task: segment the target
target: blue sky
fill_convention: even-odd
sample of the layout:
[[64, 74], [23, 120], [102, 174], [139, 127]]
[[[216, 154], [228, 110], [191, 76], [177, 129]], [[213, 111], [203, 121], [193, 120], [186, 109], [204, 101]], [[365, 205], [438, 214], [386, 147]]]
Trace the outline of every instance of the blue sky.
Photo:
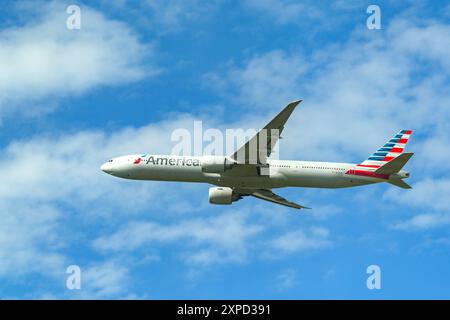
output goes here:
[[[8, 2], [0, 10], [0, 176], [0, 298], [96, 298], [100, 299], [135, 298], [245, 298], [292, 299], [315, 298], [449, 298], [450, 201], [449, 144], [450, 7], [445, 1], [375, 2], [381, 9], [381, 30], [366, 29], [368, 1], [302, 2], [284, 0], [206, 1], [122, 1], [75, 2], [81, 9], [81, 30], [66, 30], [66, 7], [74, 2]], [[177, 128], [192, 129], [194, 120], [202, 120], [204, 128], [258, 128], [290, 101], [300, 98], [304, 100], [287, 124], [280, 147], [281, 158], [289, 159], [360, 162], [402, 128], [415, 130], [407, 148], [416, 153], [408, 165], [414, 190], [401, 190], [387, 184], [342, 190], [282, 189], [279, 194], [314, 209], [300, 212], [249, 198], [225, 207], [208, 205], [208, 185], [121, 181], [99, 171], [100, 164], [110, 157], [130, 153], [169, 153], [174, 144], [170, 134]], [[66, 267], [75, 264], [82, 270], [82, 290], [66, 289]], [[366, 268], [374, 263], [382, 269], [382, 290], [368, 290]]]

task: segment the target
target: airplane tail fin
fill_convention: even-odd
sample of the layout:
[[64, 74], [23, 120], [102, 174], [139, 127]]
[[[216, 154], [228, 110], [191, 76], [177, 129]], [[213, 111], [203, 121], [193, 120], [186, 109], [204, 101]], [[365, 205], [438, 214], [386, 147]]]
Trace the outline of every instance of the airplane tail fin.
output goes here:
[[[384, 173], [381, 169], [387, 165], [392, 161], [402, 156], [400, 159], [395, 162], [395, 166], [391, 165], [392, 168], [397, 167], [403, 162], [403, 163], [400, 167], [396, 172], [398, 172], [409, 159], [412, 155], [411, 153], [408, 157], [406, 152], [404, 155], [403, 151], [408, 141], [411, 134], [412, 134], [412, 130], [402, 130], [388, 141], [381, 147], [364, 161], [356, 166], [361, 167], [373, 170], [377, 173]], [[393, 171], [388, 173], [394, 173]]]

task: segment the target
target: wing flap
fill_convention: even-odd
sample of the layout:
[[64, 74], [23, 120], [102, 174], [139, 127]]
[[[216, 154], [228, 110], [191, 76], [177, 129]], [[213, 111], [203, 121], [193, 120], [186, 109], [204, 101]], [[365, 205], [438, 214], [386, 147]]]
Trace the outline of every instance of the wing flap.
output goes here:
[[290, 201], [274, 193], [270, 190], [266, 189], [259, 189], [254, 191], [249, 195], [251, 195], [257, 198], [271, 202], [282, 205], [298, 209], [312, 209]]

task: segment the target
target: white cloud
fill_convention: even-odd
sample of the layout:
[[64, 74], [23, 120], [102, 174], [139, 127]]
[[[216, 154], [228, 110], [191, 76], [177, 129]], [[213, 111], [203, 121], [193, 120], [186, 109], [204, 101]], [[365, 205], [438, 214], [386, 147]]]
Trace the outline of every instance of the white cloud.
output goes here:
[[401, 193], [402, 190], [392, 189], [385, 194], [385, 198], [400, 203], [429, 210], [446, 212], [450, 206], [450, 198], [442, 195], [450, 194], [450, 179], [446, 176], [443, 177], [434, 179], [430, 178], [424, 178], [415, 183], [414, 184], [414, 188], [408, 192]]
[[138, 2], [128, 0], [116, 1], [112, 2], [103, 0], [106, 10], [114, 9], [119, 14], [125, 12], [128, 17], [133, 17], [137, 23], [151, 30], [159, 35], [166, 35], [180, 32], [185, 30], [187, 26], [191, 27], [196, 23], [206, 21], [213, 18], [223, 0], [211, 0], [207, 1], [197, 0], [186, 0], [182, 1], [172, 0], [147, 0]]
[[[276, 23], [281, 25], [292, 24], [294, 25], [307, 24], [310, 29], [317, 27], [329, 27], [333, 24], [334, 28], [342, 18], [342, 9], [349, 9], [353, 7], [347, 3], [344, 7], [341, 2], [328, 2], [322, 3], [315, 1], [278, 0], [245, 0], [244, 3], [249, 10], [256, 13], [261, 14], [271, 22], [269, 23]], [[341, 15], [338, 15], [336, 9], [339, 9]]]
[[224, 96], [231, 99], [236, 99], [237, 104], [243, 101], [252, 104], [250, 106], [264, 109], [278, 107], [285, 103], [298, 99], [298, 93], [294, 93], [298, 87], [298, 83], [307, 70], [309, 65], [302, 57], [296, 54], [288, 54], [281, 50], [275, 50], [265, 54], [259, 55], [247, 60], [244, 69], [234, 65], [229, 66], [225, 76], [214, 73], [205, 74], [205, 81], [220, 93], [224, 93]]
[[450, 222], [450, 214], [448, 210], [450, 203], [450, 199], [444, 195], [450, 194], [450, 179], [446, 176], [434, 179], [428, 178], [421, 180], [414, 184], [414, 188], [407, 193], [400, 194], [398, 190], [391, 190], [385, 193], [385, 198], [397, 203], [403, 204], [413, 208], [428, 211], [424, 213], [415, 214], [414, 211], [412, 217], [399, 222], [394, 223], [390, 225], [391, 228], [401, 230], [422, 230], [442, 227], [447, 226]]
[[228, 212], [215, 217], [185, 219], [179, 222], [171, 224], [164, 224], [146, 221], [135, 221], [113, 234], [98, 238], [94, 243], [94, 247], [103, 251], [130, 251], [142, 248], [156, 248], [162, 245], [188, 243], [186, 251], [180, 258], [189, 264], [200, 265], [209, 265], [214, 263], [235, 262], [240, 262], [246, 259], [249, 243], [258, 234], [265, 228], [257, 223], [250, 223], [243, 212], [234, 213]]
[[81, 268], [81, 281], [82, 285], [80, 291], [74, 293], [79, 293], [81, 298], [86, 299], [97, 299], [118, 298], [116, 297], [126, 298], [126, 294], [130, 280], [129, 270], [125, 267], [114, 261], [107, 261], [89, 267], [85, 270]]
[[175, 248], [179, 259], [184, 262], [189, 269], [191, 275], [197, 276], [203, 268], [228, 263], [245, 263], [254, 256], [262, 259], [280, 257], [284, 255], [323, 249], [332, 245], [332, 241], [328, 230], [320, 227], [311, 227], [307, 229], [297, 229], [292, 227], [292, 222], [276, 226], [270, 223], [271, 228], [283, 229], [282, 234], [276, 237], [267, 233], [270, 229], [266, 227], [267, 219], [265, 214], [261, 215], [257, 210], [249, 210], [249, 207], [243, 207], [214, 216], [210, 216], [203, 218], [185, 218], [175, 223], [164, 223], [145, 220], [136, 220], [118, 229], [115, 233], [102, 236], [96, 239], [93, 243], [94, 248], [105, 254], [112, 252], [116, 254], [131, 253], [139, 255], [144, 250], [154, 252], [165, 252], [166, 247]]
[[66, 25], [66, 6], [59, 2], [42, 3], [41, 2], [30, 4], [32, 12], [27, 12], [22, 5], [17, 9], [30, 17], [24, 25], [6, 28], [0, 31], [0, 118], [16, 111], [32, 114], [49, 111], [49, 105], [54, 105], [54, 99], [81, 94], [98, 87], [116, 85], [138, 80], [146, 76], [154, 75], [157, 70], [154, 66], [144, 63], [144, 59], [152, 58], [152, 47], [141, 42], [137, 34], [124, 23], [107, 18], [101, 13], [87, 6], [81, 6], [81, 30], [67, 30]]
[[217, 4], [221, 1], [215, 0], [210, 1], [192, 0], [181, 1], [171, 0], [170, 1], [164, 0], [147, 0], [145, 3], [152, 12], [152, 20], [159, 28], [163, 28], [164, 32], [175, 32], [180, 30], [185, 27], [185, 24], [193, 22], [211, 17], [212, 13], [216, 8]]
[[305, 251], [315, 249], [319, 249], [327, 247], [332, 244], [329, 238], [329, 230], [321, 227], [313, 227], [307, 230], [296, 230], [288, 232], [274, 239], [271, 243], [272, 248], [275, 252], [292, 253]]
[[281, 271], [276, 280], [277, 286], [279, 290], [286, 290], [291, 288], [297, 285], [298, 281], [298, 277], [297, 273], [294, 269], [290, 268]]
[[[169, 132], [175, 128], [193, 123], [191, 118], [181, 117], [168, 122], [164, 122], [140, 128], [124, 128], [111, 134], [98, 131], [86, 131], [59, 136], [47, 136], [35, 137], [28, 140], [11, 142], [1, 150], [0, 163], [0, 174], [2, 178], [0, 191], [0, 276], [11, 274], [24, 274], [38, 272], [53, 277], [66, 268], [64, 250], [79, 230], [66, 231], [81, 220], [93, 222], [106, 218], [107, 223], [112, 224], [124, 216], [136, 216], [148, 209], [148, 204], [154, 202], [155, 215], [161, 208], [170, 209], [177, 195], [195, 187], [194, 185], [182, 185], [176, 191], [169, 185], [156, 182], [152, 183], [139, 183], [122, 180], [109, 176], [100, 171], [99, 166], [112, 156], [155, 150], [169, 153], [171, 144]], [[192, 212], [200, 208], [191, 200]]]
[[[446, 71], [450, 70], [450, 62], [445, 58], [450, 50], [450, 40], [448, 36], [450, 33], [450, 26], [434, 21], [429, 21], [423, 25], [417, 25], [417, 20], [409, 21], [400, 19], [395, 21], [392, 27], [392, 36], [396, 38], [397, 41], [393, 43], [395, 50], [401, 51], [408, 55], [411, 55], [423, 59], [422, 62], [429, 61], [437, 61]], [[433, 66], [427, 65], [426, 69]]]
[[413, 217], [408, 220], [404, 221], [391, 225], [391, 229], [406, 230], [420, 230], [429, 229], [448, 226], [450, 223], [450, 214], [445, 214], [430, 213], [426, 214], [420, 214]]
[[20, 204], [15, 202], [7, 203], [2, 199], [0, 202], [0, 218], [2, 222], [0, 225], [0, 277], [7, 275], [14, 277], [20, 277], [25, 274], [32, 273], [36, 273], [45, 274], [51, 277], [56, 277], [65, 267], [65, 258], [58, 249], [62, 245], [58, 242], [59, 238], [56, 236], [58, 226], [57, 221], [59, 213], [54, 207], [44, 204]]

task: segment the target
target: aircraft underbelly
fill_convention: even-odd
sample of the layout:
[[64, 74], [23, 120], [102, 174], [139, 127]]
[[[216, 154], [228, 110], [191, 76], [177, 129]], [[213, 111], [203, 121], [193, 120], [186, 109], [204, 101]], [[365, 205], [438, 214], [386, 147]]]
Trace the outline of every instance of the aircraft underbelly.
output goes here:
[[288, 178], [289, 186], [296, 187], [319, 188], [342, 188], [351, 187], [375, 183], [379, 182], [382, 180], [363, 177], [353, 176], [342, 174], [337, 174], [332, 173], [328, 174], [300, 174], [294, 175]]
[[265, 176], [245, 177], [222, 177], [216, 180], [215, 185], [231, 187], [242, 188], [253, 188], [257, 189], [268, 188], [274, 188], [283, 187], [287, 186], [285, 181], [283, 181]]

